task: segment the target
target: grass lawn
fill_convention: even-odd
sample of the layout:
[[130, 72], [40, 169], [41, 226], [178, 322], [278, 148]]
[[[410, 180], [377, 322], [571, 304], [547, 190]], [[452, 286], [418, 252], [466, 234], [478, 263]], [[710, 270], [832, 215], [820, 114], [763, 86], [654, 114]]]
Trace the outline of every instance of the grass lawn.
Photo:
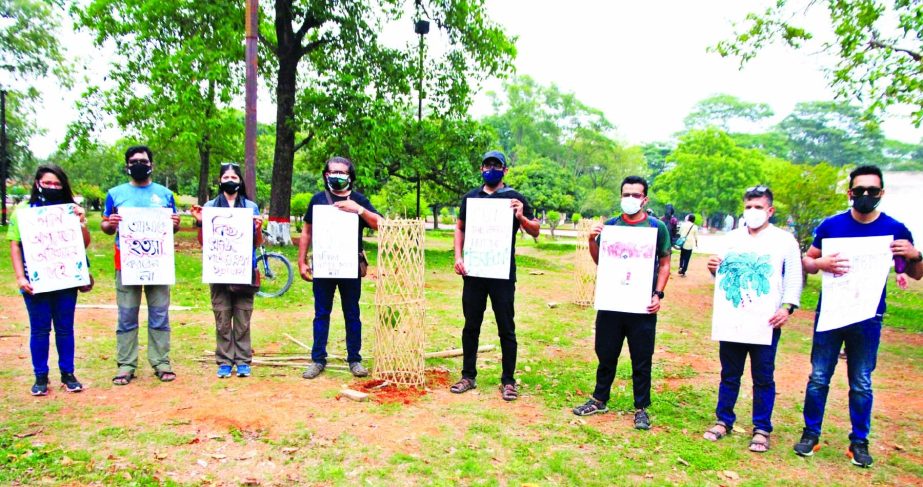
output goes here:
[[[585, 400], [594, 387], [593, 310], [572, 305], [574, 240], [519, 239], [516, 313], [521, 400], [509, 404], [499, 398], [500, 355], [492, 312], [486, 312], [480, 343], [498, 346], [479, 357], [478, 389], [463, 395], [449, 394], [446, 382], [457, 379], [461, 358], [427, 360], [430, 380], [425, 396], [403, 403], [353, 402], [338, 396], [343, 386], [357, 382], [345, 372], [329, 370], [312, 382], [300, 378], [301, 369], [255, 366], [251, 379], [216, 379], [214, 364], [195, 361], [214, 346], [214, 323], [206, 286], [200, 282], [201, 256], [191, 230], [177, 234], [177, 285], [173, 287], [172, 304], [192, 309], [171, 311], [173, 363], [179, 378], [169, 385], [157, 382], [146, 363], [143, 309], [139, 377], [126, 388], [110, 385], [115, 371], [115, 309], [80, 308], [77, 314], [77, 375], [88, 388], [78, 395], [58, 389], [55, 353], [52, 346], [52, 395], [35, 399], [27, 393], [33, 381], [28, 344], [28, 319], [10, 265], [0, 267], [0, 429], [0, 484], [46, 485], [312, 485], [557, 485], [690, 484], [694, 485], [923, 484], [923, 284], [914, 281], [904, 292], [889, 280], [889, 311], [874, 379], [876, 392], [871, 449], [876, 461], [872, 469], [853, 468], [845, 456], [849, 427], [845, 363], [841, 363], [831, 385], [821, 450], [810, 460], [795, 456], [790, 449], [802, 430], [801, 409], [808, 372], [813, 312], [820, 280], [812, 275], [799, 310], [783, 333], [777, 361], [777, 389], [771, 450], [762, 456], [748, 452], [751, 382], [746, 374], [738, 403], [737, 432], [713, 445], [700, 437], [713, 420], [719, 375], [717, 345], [709, 340], [712, 286], [703, 255], [695, 255], [687, 279], [673, 274], [658, 321], [651, 432], [632, 430], [631, 370], [625, 346], [608, 414], [578, 419], [569, 409]], [[461, 347], [461, 279], [453, 273], [452, 231], [428, 231], [426, 243], [426, 348], [433, 351]], [[283, 298], [257, 300], [253, 321], [253, 347], [258, 352], [308, 353], [283, 336], [287, 334], [311, 344], [312, 287], [296, 277], [294, 286]], [[96, 230], [88, 252], [97, 288], [79, 297], [79, 304], [115, 304], [112, 239]], [[364, 355], [374, 356], [375, 278], [363, 280]], [[327, 351], [341, 356], [345, 349], [342, 314], [335, 310]], [[366, 238], [374, 273], [375, 238]], [[9, 245], [3, 245], [0, 262], [9, 263]], [[281, 249], [294, 263], [296, 248]], [[98, 215], [92, 216], [90, 226], [98, 229]]]

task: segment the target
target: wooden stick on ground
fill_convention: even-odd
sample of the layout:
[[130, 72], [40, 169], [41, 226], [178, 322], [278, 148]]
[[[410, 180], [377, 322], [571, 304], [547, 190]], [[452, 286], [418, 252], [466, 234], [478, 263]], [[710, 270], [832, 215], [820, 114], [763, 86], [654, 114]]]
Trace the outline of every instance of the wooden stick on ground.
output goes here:
[[285, 337], [307, 350], [311, 352], [312, 348], [307, 346], [307, 345], [288, 334], [283, 334]]
[[[252, 359], [251, 362], [253, 364], [270, 366], [293, 367], [303, 368], [308, 364], [300, 362], [267, 361], [258, 359]], [[344, 371], [349, 370], [347, 366], [343, 365], [328, 365], [324, 368], [332, 370], [342, 370]], [[205, 363], [213, 362], [213, 359], [202, 358], [198, 358], [194, 361]]]
[[[464, 351], [459, 348], [433, 352], [428, 352], [423, 356], [428, 359], [435, 358], [446, 358], [462, 356]], [[259, 353], [255, 353], [254, 355], [260, 356], [262, 360], [269, 361], [311, 360], [311, 356], [295, 355], [281, 355], [269, 357]], [[477, 352], [482, 353], [492, 351], [496, 348], [493, 344], [478, 347]], [[330, 354], [326, 357], [331, 360], [346, 360], [340, 355]], [[214, 351], [203, 351], [205, 355], [214, 356]], [[305, 346], [290, 336], [289, 336], [285, 335], [300, 345]], [[373, 359], [373, 356], [365, 356], [366, 359]]]

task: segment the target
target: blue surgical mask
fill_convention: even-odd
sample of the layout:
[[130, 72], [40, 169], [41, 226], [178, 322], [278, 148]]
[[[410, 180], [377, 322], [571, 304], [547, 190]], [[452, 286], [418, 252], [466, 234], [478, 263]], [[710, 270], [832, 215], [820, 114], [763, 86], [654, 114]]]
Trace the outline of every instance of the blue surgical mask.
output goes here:
[[491, 187], [495, 186], [500, 183], [504, 175], [504, 170], [495, 168], [491, 168], [482, 172], [482, 177], [486, 185]]

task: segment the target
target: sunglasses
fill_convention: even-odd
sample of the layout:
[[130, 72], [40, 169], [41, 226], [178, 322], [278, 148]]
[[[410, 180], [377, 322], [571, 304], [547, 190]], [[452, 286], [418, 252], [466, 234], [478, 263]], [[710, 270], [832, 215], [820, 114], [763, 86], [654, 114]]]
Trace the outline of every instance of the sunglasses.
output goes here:
[[867, 194], [872, 197], [879, 197], [882, 191], [882, 188], [876, 187], [864, 187], [858, 186], [850, 189], [850, 193], [855, 197], [859, 197]]

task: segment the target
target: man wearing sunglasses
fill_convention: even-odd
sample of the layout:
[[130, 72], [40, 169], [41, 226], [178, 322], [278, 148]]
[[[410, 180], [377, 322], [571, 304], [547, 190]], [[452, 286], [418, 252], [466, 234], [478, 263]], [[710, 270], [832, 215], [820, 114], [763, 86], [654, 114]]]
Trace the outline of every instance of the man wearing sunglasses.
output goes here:
[[[795, 453], [801, 456], [810, 456], [819, 449], [819, 439], [830, 381], [837, 363], [841, 346], [846, 346], [849, 388], [849, 409], [851, 424], [849, 455], [853, 464], [862, 467], [870, 467], [874, 461], [868, 450], [868, 436], [870, 428], [873, 397], [870, 374], [875, 370], [885, 304], [885, 291], [883, 287], [876, 317], [840, 328], [822, 332], [816, 332], [816, 318], [811, 357], [812, 371], [806, 388], [803, 412], [805, 425], [801, 439], [794, 447]], [[841, 275], [849, 272], [849, 260], [835, 253], [822, 257], [822, 245], [825, 238], [892, 236], [891, 250], [894, 256], [906, 259], [906, 275], [918, 280], [923, 276], [923, 255], [913, 244], [912, 235], [905, 225], [876, 209], [884, 193], [882, 172], [877, 166], [860, 166], [850, 173], [848, 196], [852, 205], [849, 211], [827, 218], [816, 228], [813, 244], [803, 259], [804, 270], [812, 274], [822, 271]], [[817, 311], [819, 316], [822, 305], [818, 300]]]
[[153, 154], [147, 146], [131, 146], [125, 152], [125, 171], [131, 178], [129, 182], [110, 189], [107, 193], [101, 226], [103, 232], [109, 235], [115, 235], [115, 253], [116, 293], [118, 312], [116, 336], [118, 372], [111, 382], [116, 385], [128, 385], [134, 377], [138, 360], [138, 341], [139, 313], [142, 291], [147, 296], [148, 314], [148, 360], [161, 382], [172, 382], [176, 377], [169, 360], [170, 342], [170, 332], [168, 311], [170, 303], [170, 287], [166, 285], [123, 285], [121, 279], [119, 239], [117, 233], [121, 217], [118, 213], [119, 207], [169, 208], [173, 211], [172, 220], [174, 234], [178, 231], [180, 222], [172, 191], [152, 181], [153, 163]]

